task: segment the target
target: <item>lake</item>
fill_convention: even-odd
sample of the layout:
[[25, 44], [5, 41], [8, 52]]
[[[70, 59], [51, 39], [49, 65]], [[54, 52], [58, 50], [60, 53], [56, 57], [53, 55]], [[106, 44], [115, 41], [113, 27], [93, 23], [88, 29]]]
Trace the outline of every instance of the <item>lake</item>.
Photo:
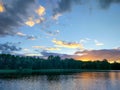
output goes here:
[[71, 74], [61, 75], [30, 75], [17, 78], [1, 78], [0, 81], [0, 90], [120, 90], [120, 71], [109, 71], [107, 72], [83, 72]]

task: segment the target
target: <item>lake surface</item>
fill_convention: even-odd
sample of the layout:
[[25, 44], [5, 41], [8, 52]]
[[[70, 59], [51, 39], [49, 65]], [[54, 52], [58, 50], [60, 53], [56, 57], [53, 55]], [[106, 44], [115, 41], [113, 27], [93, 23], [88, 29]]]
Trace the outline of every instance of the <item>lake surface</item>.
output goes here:
[[84, 72], [72, 74], [66, 75], [39, 75], [29, 76], [17, 78], [1, 78], [0, 81], [0, 90], [120, 90], [120, 71], [111, 71], [107, 72]]

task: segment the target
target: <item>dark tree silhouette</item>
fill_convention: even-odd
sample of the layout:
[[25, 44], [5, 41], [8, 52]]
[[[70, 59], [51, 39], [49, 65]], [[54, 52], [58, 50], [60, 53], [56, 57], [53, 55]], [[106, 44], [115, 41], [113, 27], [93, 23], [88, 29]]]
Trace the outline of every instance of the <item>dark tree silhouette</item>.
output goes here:
[[20, 70], [25, 69], [32, 69], [34, 70], [39, 69], [37, 70], [44, 69], [84, 69], [99, 70], [110, 70], [108, 69], [116, 70], [120, 70], [120, 63], [115, 62], [111, 64], [105, 59], [102, 61], [96, 60], [98, 61], [90, 61], [86, 62], [82, 61], [78, 61], [71, 58], [70, 59], [66, 58], [67, 59], [62, 59], [58, 56], [52, 56], [52, 55], [47, 58], [49, 59], [45, 59], [37, 57], [20, 56], [16, 56], [8, 54], [0, 54], [0, 69], [4, 70], [7, 69], [5, 70], [10, 69], [16, 69]]

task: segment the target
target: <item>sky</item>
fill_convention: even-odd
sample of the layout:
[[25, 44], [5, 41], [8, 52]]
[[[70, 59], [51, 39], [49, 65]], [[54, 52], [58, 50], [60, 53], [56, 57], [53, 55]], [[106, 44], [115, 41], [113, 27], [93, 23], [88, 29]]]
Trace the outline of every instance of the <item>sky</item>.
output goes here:
[[45, 57], [51, 55], [58, 55], [62, 57], [63, 58], [74, 58], [79, 60], [83, 59], [84, 60], [89, 60], [96, 59], [94, 60], [103, 59], [116, 60], [120, 61], [120, 40], [119, 36], [120, 32], [120, 0], [0, 0], [0, 52], [2, 53], [9, 54], [13, 54], [29, 56], [41, 56]]

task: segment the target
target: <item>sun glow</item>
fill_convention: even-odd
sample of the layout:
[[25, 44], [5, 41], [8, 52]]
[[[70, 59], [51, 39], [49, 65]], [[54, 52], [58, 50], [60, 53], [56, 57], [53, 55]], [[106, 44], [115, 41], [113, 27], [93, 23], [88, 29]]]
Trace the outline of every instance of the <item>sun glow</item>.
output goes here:
[[[90, 59], [90, 57], [86, 57], [80, 58], [78, 57], [74, 59], [83, 61], [87, 62], [85, 61], [103, 61], [105, 59], [100, 60], [102, 59]], [[116, 63], [114, 62], [119, 63], [120, 63], [120, 60], [106, 60], [110, 63]]]
[[5, 11], [5, 9], [2, 3], [0, 3], [0, 13]]

